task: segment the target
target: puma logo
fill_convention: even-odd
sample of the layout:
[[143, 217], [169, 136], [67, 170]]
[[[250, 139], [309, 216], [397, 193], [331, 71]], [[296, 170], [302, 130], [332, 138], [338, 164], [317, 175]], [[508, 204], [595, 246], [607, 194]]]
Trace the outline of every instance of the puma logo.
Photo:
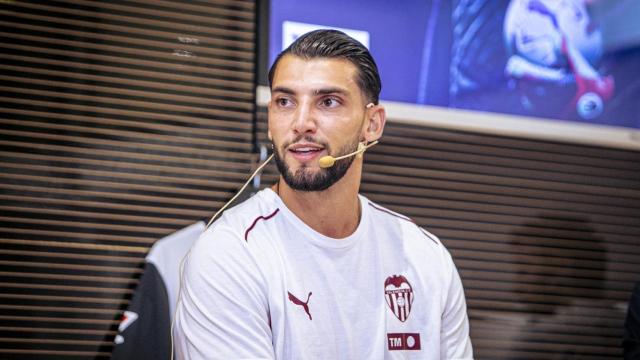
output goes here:
[[312, 294], [312, 292], [309, 292], [306, 303], [300, 300], [288, 291], [288, 299], [293, 303], [296, 305], [302, 306], [304, 310], [307, 314], [308, 315], [310, 320], [312, 320], [312, 316], [311, 316], [308, 304], [310, 297]]

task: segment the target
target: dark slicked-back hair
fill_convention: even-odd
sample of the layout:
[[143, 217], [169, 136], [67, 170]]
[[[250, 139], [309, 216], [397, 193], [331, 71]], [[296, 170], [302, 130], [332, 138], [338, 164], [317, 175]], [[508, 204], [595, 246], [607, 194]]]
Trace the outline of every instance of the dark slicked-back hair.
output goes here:
[[340, 31], [334, 30], [315, 30], [301, 36], [286, 49], [279, 54], [269, 72], [269, 83], [272, 87], [275, 72], [278, 64], [282, 57], [288, 54], [300, 57], [304, 59], [323, 58], [329, 58], [346, 59], [355, 65], [358, 71], [356, 81], [359, 87], [365, 96], [367, 102], [378, 104], [381, 87], [381, 82], [377, 66], [373, 58], [367, 48], [359, 42]]

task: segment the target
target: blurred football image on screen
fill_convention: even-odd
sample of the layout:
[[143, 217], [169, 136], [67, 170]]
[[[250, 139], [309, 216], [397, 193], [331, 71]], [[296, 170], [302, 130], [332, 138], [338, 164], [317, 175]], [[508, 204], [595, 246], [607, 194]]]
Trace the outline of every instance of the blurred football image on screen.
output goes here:
[[[612, 97], [614, 89], [614, 77], [601, 74], [597, 68], [602, 55], [602, 34], [597, 24], [593, 22], [587, 10], [587, 0], [511, 0], [505, 16], [504, 33], [507, 50], [510, 56], [505, 67], [505, 73], [519, 93], [521, 105], [526, 109], [537, 113], [539, 107], [548, 106], [548, 97], [551, 93], [559, 96], [555, 97], [565, 103], [563, 117], [571, 118], [577, 116], [586, 120], [594, 119], [602, 113], [607, 100]], [[547, 98], [542, 100], [540, 96]]]

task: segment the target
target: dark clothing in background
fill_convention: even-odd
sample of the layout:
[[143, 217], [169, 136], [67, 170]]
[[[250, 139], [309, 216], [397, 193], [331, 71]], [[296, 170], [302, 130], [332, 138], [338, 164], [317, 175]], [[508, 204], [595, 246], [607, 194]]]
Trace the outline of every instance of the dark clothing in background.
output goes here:
[[145, 268], [127, 309], [123, 314], [114, 343], [112, 359], [117, 360], [131, 359], [136, 360], [140, 359], [167, 360], [171, 359], [171, 321], [178, 295], [180, 283], [179, 278], [181, 261], [192, 245], [205, 229], [205, 223], [197, 222], [157, 241], [150, 250], [146, 258]]
[[153, 263], [147, 262], [142, 276], [127, 310], [126, 316], [135, 317], [130, 320], [126, 327], [122, 328], [126, 321], [121, 322], [121, 329], [118, 336], [121, 336], [122, 342], [117, 341], [112, 354], [112, 359], [120, 360], [129, 359], [145, 359], [166, 360], [170, 359], [171, 345], [170, 340], [170, 313], [166, 288], [162, 277]]
[[633, 290], [629, 305], [627, 316], [625, 323], [625, 330], [623, 343], [624, 355], [624, 359], [627, 360], [633, 359], [635, 360], [640, 359], [640, 282], [638, 282]]

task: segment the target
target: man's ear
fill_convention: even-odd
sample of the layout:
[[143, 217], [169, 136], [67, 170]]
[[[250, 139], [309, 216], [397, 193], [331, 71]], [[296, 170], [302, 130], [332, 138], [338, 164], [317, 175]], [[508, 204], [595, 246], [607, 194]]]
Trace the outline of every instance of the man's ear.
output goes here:
[[363, 137], [367, 142], [371, 142], [380, 139], [383, 133], [384, 128], [386, 121], [386, 111], [382, 105], [374, 105], [368, 107], [366, 111], [366, 118], [363, 131]]

